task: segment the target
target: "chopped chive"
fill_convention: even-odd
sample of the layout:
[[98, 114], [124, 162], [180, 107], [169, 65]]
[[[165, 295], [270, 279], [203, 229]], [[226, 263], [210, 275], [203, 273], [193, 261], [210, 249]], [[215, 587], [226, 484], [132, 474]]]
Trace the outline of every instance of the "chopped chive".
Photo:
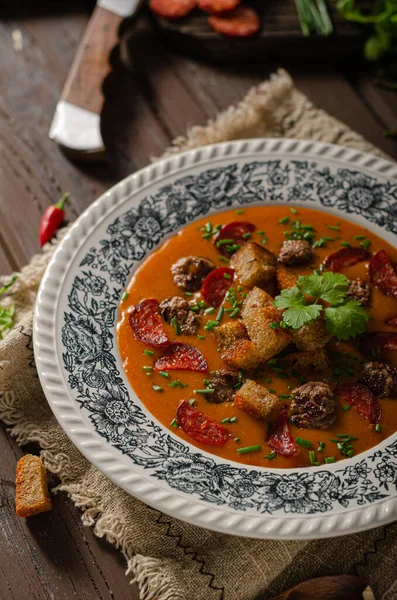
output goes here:
[[264, 235], [264, 231], [262, 230], [260, 230], [256, 232], [258, 236], [259, 235], [260, 237], [260, 235]]
[[310, 450], [309, 453], [309, 459], [311, 464], [313, 465], [315, 461], [315, 452], [312, 450]]
[[319, 445], [317, 449], [318, 452], [322, 452], [323, 451], [325, 447], [325, 443], [321, 441], [320, 443], [319, 441]]
[[230, 315], [231, 318], [235, 318], [239, 313], [240, 312], [240, 308], [236, 307], [230, 314]]
[[246, 240], [247, 239], [249, 239], [252, 235], [252, 233], [251, 232], [247, 232], [243, 234], [242, 237], [242, 238]]
[[215, 312], [215, 308], [213, 307], [211, 307], [204, 310], [205, 314], [211, 314]]
[[297, 437], [296, 439], [296, 443], [301, 446], [308, 449], [309, 448], [310, 448], [312, 444], [311, 441], [305, 439], [300, 437]]
[[202, 237], [204, 239], [208, 239], [212, 237], [212, 232], [207, 232], [203, 234]]
[[196, 305], [192, 306], [190, 306], [189, 309], [194, 312], [198, 312], [200, 311], [200, 307]]
[[375, 428], [376, 432], [380, 433], [382, 430], [382, 428], [380, 424], [378, 423]]
[[195, 403], [195, 398], [191, 398], [188, 403], [189, 403], [190, 406], [193, 406]]
[[326, 457], [324, 462], [327, 464], [334, 463], [336, 461], [335, 457], [331, 456], [332, 457]]
[[238, 285], [237, 290], [239, 292], [241, 292], [243, 288], [242, 287], [241, 285]]
[[165, 391], [164, 390], [161, 386], [155, 385], [153, 385], [152, 388], [154, 391], [159, 392]]
[[146, 348], [143, 352], [144, 355], [148, 356], [152, 356], [154, 353], [154, 351], [147, 349]]
[[227, 257], [221, 256], [220, 255], [219, 260], [226, 263], [229, 263], [230, 261]]
[[185, 294], [185, 296], [189, 297], [193, 296], [193, 293], [191, 292], [186, 291]]
[[179, 378], [174, 381], [172, 381], [168, 383], [169, 387], [174, 388], [178, 387], [183, 388], [188, 387], [188, 384], [183, 384]]
[[127, 299], [129, 295], [129, 293], [128, 292], [124, 292], [121, 297], [122, 302], [123, 301]]
[[316, 460], [313, 464], [313, 466], [320, 466], [321, 463], [317, 461]]
[[237, 437], [236, 438], [235, 437], [233, 441], [237, 443], [238, 441], [239, 443], [240, 439], [241, 438]]
[[280, 379], [287, 379], [289, 378], [288, 374], [283, 372], [279, 372], [278, 374], [277, 372], [277, 378]]
[[346, 411], [351, 409], [351, 406], [348, 404], [347, 404], [343, 406], [343, 410]]
[[205, 225], [205, 228], [206, 232], [212, 232], [213, 227], [211, 222], [207, 222]]
[[328, 225], [328, 229], [338, 231], [340, 231], [340, 226], [336, 225]]
[[165, 378], [169, 378], [169, 373], [165, 371], [161, 371], [160, 370], [159, 375]]
[[216, 317], [216, 321], [220, 322], [223, 316], [224, 312], [224, 308], [221, 306], [219, 309], [218, 313]]
[[272, 382], [272, 378], [270, 377], [269, 376], [266, 380], [266, 383], [270, 384]]
[[366, 250], [371, 245], [371, 241], [368, 239], [366, 239], [360, 243], [360, 246], [364, 249]]
[[199, 306], [199, 308], [204, 309], [208, 306], [207, 305], [204, 301], [197, 301], [197, 306]]
[[283, 224], [287, 224], [290, 220], [290, 218], [286, 216], [286, 217], [283, 218], [279, 220], [279, 223], [285, 225]]
[[287, 324], [283, 319], [279, 324], [282, 329], [286, 329], [287, 328]]
[[366, 239], [366, 236], [362, 235], [357, 235], [352, 238], [357, 241], [358, 241]]
[[261, 243], [264, 245], [266, 245], [268, 241], [269, 240], [265, 237], [264, 236], [261, 240]]
[[227, 417], [221, 420], [222, 425], [223, 424], [228, 423], [230, 423], [231, 420], [230, 417]]
[[278, 329], [279, 325], [277, 322], [271, 322], [270, 324], [270, 328], [272, 328], [274, 330]]
[[152, 372], [153, 371], [153, 367], [151, 366], [143, 366], [142, 369], [142, 371], [148, 372]]
[[179, 335], [180, 333], [180, 331], [178, 323], [176, 317], [174, 317], [171, 319], [171, 323], [174, 329], [176, 335]]
[[349, 450], [346, 454], [346, 456], [350, 458], [351, 457], [353, 456], [355, 452], [353, 448]]
[[279, 400], [285, 399], [289, 399], [292, 397], [289, 395], [280, 395], [278, 396]]
[[243, 454], [253, 452], [260, 450], [261, 446], [258, 444], [259, 445], [254, 445], [241, 448], [238, 448], [237, 451], [238, 454]]
[[294, 208], [290, 208], [290, 212], [294, 214], [296, 214], [299, 212]]
[[269, 454], [265, 455], [265, 459], [268, 460], [272, 460], [276, 458], [276, 453], [274, 452], [270, 452]]
[[238, 417], [234, 416], [235, 417], [230, 418], [230, 423], [234, 423], [238, 421]]
[[206, 389], [196, 390], [194, 390], [195, 395], [196, 394], [199, 394], [206, 395], [215, 393], [215, 389], [207, 388]]
[[214, 328], [215, 327], [219, 325], [219, 322], [215, 320], [210, 320], [205, 324], [204, 329], [208, 331], [212, 331]]
[[268, 388], [269, 393], [274, 393], [272, 394], [276, 393], [276, 390], [272, 388]]
[[216, 245], [218, 247], [220, 247], [224, 245], [234, 244], [234, 239], [222, 239], [218, 241], [217, 240]]
[[179, 428], [179, 426], [176, 419], [175, 418], [171, 421], [170, 425], [175, 428]]
[[223, 276], [225, 279], [229, 279], [229, 280], [231, 279], [231, 275], [230, 274], [225, 272], [223, 275]]
[[351, 247], [351, 244], [349, 242], [343, 241], [341, 242], [341, 246], [346, 247]]
[[244, 209], [240, 209], [235, 211], [237, 215], [240, 215], [245, 213], [245, 210]]
[[199, 335], [197, 335], [197, 339], [204, 340], [205, 340], [205, 336]]

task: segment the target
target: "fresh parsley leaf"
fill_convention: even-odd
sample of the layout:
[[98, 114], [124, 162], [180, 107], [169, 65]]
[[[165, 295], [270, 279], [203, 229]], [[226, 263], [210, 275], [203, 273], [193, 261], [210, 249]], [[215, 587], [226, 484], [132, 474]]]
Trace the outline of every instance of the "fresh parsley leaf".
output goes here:
[[284, 309], [296, 306], [306, 306], [306, 301], [302, 293], [295, 287], [291, 288], [282, 290], [280, 295], [276, 297], [273, 303], [274, 306], [279, 309]]
[[317, 275], [303, 276], [299, 277], [297, 284], [298, 288], [303, 292], [308, 295], [335, 305], [342, 303], [346, 297], [348, 286], [348, 279], [345, 275], [328, 271], [321, 275]]
[[339, 340], [346, 340], [350, 337], [354, 337], [358, 334], [363, 334], [366, 330], [366, 324], [370, 317], [366, 313], [361, 304], [355, 300], [351, 300], [345, 303], [335, 306], [327, 307], [325, 310], [326, 322], [327, 331], [332, 335], [336, 335]]
[[293, 329], [298, 329], [307, 323], [317, 318], [321, 312], [323, 308], [320, 304], [312, 304], [310, 305], [298, 305], [287, 309], [283, 314], [283, 319], [286, 324]]

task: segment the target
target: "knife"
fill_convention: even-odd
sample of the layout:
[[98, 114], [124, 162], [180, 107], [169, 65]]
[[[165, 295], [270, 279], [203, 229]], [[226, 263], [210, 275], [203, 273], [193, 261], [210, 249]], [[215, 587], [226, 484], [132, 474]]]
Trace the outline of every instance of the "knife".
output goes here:
[[103, 158], [105, 149], [100, 130], [100, 116], [104, 100], [102, 90], [102, 82], [110, 70], [109, 58], [110, 52], [118, 42], [118, 33], [120, 24], [124, 18], [134, 15], [140, 7], [142, 0], [98, 0], [75, 56], [73, 63], [62, 92], [60, 101], [58, 102], [49, 132], [49, 137], [54, 140], [67, 152], [76, 158], [95, 159]]

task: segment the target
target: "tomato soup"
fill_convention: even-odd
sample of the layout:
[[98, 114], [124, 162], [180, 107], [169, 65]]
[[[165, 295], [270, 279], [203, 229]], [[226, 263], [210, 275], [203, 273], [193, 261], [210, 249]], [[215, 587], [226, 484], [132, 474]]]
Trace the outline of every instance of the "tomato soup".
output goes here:
[[[189, 256], [205, 257], [217, 267], [231, 268], [230, 255], [245, 242], [234, 244], [234, 239], [229, 240], [229, 252], [221, 254], [222, 246], [216, 243], [219, 228], [236, 221], [248, 223], [252, 226], [243, 239], [264, 247], [277, 257], [285, 239], [294, 239], [294, 232], [311, 232], [307, 237], [313, 246], [315, 256], [309, 266], [283, 267], [297, 276], [323, 273], [322, 266], [329, 256], [348, 248], [362, 248], [368, 253], [367, 259], [336, 269], [350, 280], [362, 279], [370, 288], [370, 301], [364, 308], [369, 317], [364, 337], [372, 332], [388, 332], [397, 334], [397, 328], [385, 323], [397, 316], [397, 295], [386, 295], [382, 285], [371, 285], [369, 271], [369, 258], [384, 249], [393, 264], [397, 262], [397, 250], [370, 231], [333, 215], [311, 209], [277, 205], [254, 207], [220, 213], [184, 227], [145, 260], [133, 276], [121, 301], [118, 328], [118, 344], [126, 375], [134, 391], [150, 412], [172, 433], [206, 451], [237, 462], [265, 467], [286, 468], [321, 465], [355, 455], [372, 447], [395, 432], [397, 420], [397, 398], [374, 396], [381, 416], [371, 423], [353, 402], [335, 394], [336, 418], [327, 428], [299, 427], [289, 419], [286, 425], [297, 450], [290, 456], [280, 455], [269, 446], [270, 427], [277, 425], [281, 407], [290, 408], [296, 388], [309, 381], [326, 382], [334, 394], [336, 386], [359, 380], [363, 362], [379, 359], [376, 349], [371, 351], [374, 357], [362, 355], [359, 335], [343, 341], [334, 335], [326, 345], [327, 367], [320, 372], [312, 368], [290, 369], [283, 361], [291, 351], [296, 351], [292, 343], [286, 346], [274, 360], [267, 360], [251, 372], [239, 370], [240, 385], [248, 379], [261, 385], [278, 398], [267, 419], [256, 418], [236, 405], [232, 398], [216, 403], [210, 400], [209, 373], [220, 370], [234, 371], [222, 358], [223, 354], [211, 328], [205, 327], [209, 320], [217, 323], [220, 308], [224, 307], [218, 325], [240, 320], [240, 310], [234, 311], [232, 302], [226, 298], [220, 306], [214, 307], [205, 301], [200, 291], [186, 292], [176, 285], [172, 267], [181, 258]], [[176, 322], [164, 322], [160, 325], [168, 342], [157, 348], [137, 338], [131, 325], [131, 316], [142, 301], [153, 298], [159, 302], [169, 297], [179, 297], [187, 301], [201, 321], [194, 335], [187, 335], [179, 330]], [[177, 411], [182, 400], [229, 432], [227, 441], [218, 445], [203, 443], [178, 424]], [[155, 364], [167, 351], [167, 344], [175, 342], [197, 349], [208, 367], [206, 371], [156, 369]], [[249, 290], [235, 276], [230, 286], [235, 298], [234, 306], [241, 307]], [[394, 342], [383, 347], [381, 360], [392, 366], [397, 364], [397, 347]], [[282, 290], [273, 288], [272, 297], [277, 296]], [[147, 317], [145, 327], [152, 327], [152, 321]]]

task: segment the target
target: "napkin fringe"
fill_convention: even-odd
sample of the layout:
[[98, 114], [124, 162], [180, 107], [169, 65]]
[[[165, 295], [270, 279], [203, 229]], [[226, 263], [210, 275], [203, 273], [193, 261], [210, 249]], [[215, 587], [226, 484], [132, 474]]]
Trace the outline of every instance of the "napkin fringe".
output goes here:
[[136, 583], [138, 586], [141, 600], [187, 600], [177, 589], [176, 585], [169, 573], [164, 567], [163, 561], [158, 559], [137, 554], [129, 560], [126, 575], [133, 574], [134, 576], [130, 583]]

